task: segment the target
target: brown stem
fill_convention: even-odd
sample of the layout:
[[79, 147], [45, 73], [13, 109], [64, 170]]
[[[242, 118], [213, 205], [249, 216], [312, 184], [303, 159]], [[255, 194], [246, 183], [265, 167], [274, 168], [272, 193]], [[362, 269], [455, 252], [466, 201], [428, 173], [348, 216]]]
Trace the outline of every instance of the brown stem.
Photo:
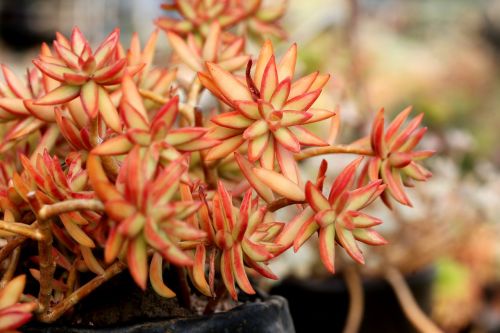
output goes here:
[[110, 279], [121, 272], [126, 268], [126, 264], [122, 262], [118, 261], [113, 264], [106, 269], [101, 275], [97, 276], [81, 287], [75, 291], [68, 297], [52, 308], [49, 312], [40, 314], [37, 318], [41, 321], [45, 323], [51, 323], [61, 317], [64, 313], [97, 288]]
[[301, 204], [305, 202], [301, 201], [294, 201], [283, 197], [272, 202], [267, 205], [267, 209], [269, 212], [273, 212], [287, 206], [295, 204]]
[[192, 83], [188, 92], [187, 100], [185, 104], [179, 103], [179, 110], [186, 120], [188, 124], [193, 124], [195, 120], [195, 112], [198, 102], [198, 97], [201, 90], [201, 83], [198, 77], [196, 76]]
[[76, 259], [69, 271], [66, 285], [67, 287], [66, 295], [65, 296], [66, 298], [70, 296], [73, 291], [76, 282], [77, 274], [77, 265], [78, 261]]
[[404, 312], [409, 321], [413, 324], [416, 329], [424, 333], [439, 333], [444, 332], [438, 328], [422, 310], [417, 303], [410, 290], [403, 276], [400, 271], [392, 267], [388, 267], [384, 273], [384, 277], [393, 289]]
[[354, 333], [358, 332], [360, 327], [363, 316], [364, 304], [364, 297], [361, 277], [357, 269], [352, 265], [347, 265], [344, 272], [344, 277], [349, 293], [350, 299], [348, 316], [346, 322], [343, 332], [346, 333]]
[[18, 236], [14, 238], [8, 241], [8, 242], [5, 246], [0, 249], [0, 262], [1, 262], [11, 255], [12, 252], [26, 241], [28, 240], [28, 238], [24, 236]]
[[60, 202], [49, 205], [45, 205], [40, 209], [39, 214], [40, 218], [45, 219], [64, 213], [75, 211], [89, 210], [92, 211], [100, 212], [104, 210], [104, 206], [102, 202], [98, 200], [94, 199], [74, 199]]
[[0, 230], [8, 231], [17, 235], [24, 236], [39, 241], [43, 240], [43, 235], [37, 227], [32, 227], [32, 226], [17, 222], [11, 222], [0, 220]]
[[53, 241], [51, 229], [51, 221], [47, 219], [42, 219], [39, 217], [39, 213], [41, 206], [40, 202], [36, 196], [35, 192], [29, 192], [27, 196], [31, 207], [37, 218], [38, 223], [38, 227], [43, 236], [43, 240], [38, 241], [39, 266], [40, 270], [40, 286], [38, 299], [39, 301], [38, 312], [41, 313], [48, 311], [52, 294], [52, 282], [55, 269], [55, 263], [52, 257], [52, 243]]
[[15, 248], [15, 249], [10, 257], [9, 263], [5, 272], [2, 277], [0, 281], [0, 290], [6, 286], [6, 285], [13, 277], [19, 261], [20, 255], [20, 249], [19, 247]]
[[191, 309], [190, 290], [187, 279], [185, 268], [181, 267], [172, 266], [177, 275], [178, 289], [179, 289], [177, 295], [180, 305], [188, 309]]
[[369, 149], [365, 149], [358, 147], [350, 145], [330, 145], [332, 146], [319, 147], [306, 149], [300, 152], [295, 154], [295, 160], [300, 161], [312, 157], [320, 155], [331, 154], [353, 154], [369, 156], [373, 156], [374, 152]]
[[204, 312], [203, 310], [203, 315], [208, 315], [214, 313], [215, 310], [217, 306], [227, 293], [227, 289], [223, 283], [220, 283], [217, 287], [215, 294], [215, 297], [210, 298], [205, 307]]

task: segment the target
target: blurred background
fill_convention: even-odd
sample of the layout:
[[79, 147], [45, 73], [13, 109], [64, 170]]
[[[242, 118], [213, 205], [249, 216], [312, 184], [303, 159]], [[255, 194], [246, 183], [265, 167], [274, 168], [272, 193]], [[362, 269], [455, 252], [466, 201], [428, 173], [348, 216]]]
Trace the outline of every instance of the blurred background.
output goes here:
[[[424, 145], [439, 152], [428, 164], [435, 176], [427, 183], [411, 191], [415, 209], [398, 209], [392, 214], [381, 208], [379, 214], [390, 223], [385, 227], [390, 233], [391, 223], [402, 226], [395, 241], [386, 247], [403, 271], [413, 271], [431, 264], [435, 269], [432, 317], [449, 332], [500, 332], [500, 0], [289, 0], [289, 9], [283, 19], [283, 25], [289, 34], [289, 42], [296, 41], [299, 46], [299, 71], [308, 72], [315, 70], [331, 73], [333, 77], [318, 103], [331, 109], [339, 106], [343, 125], [339, 142], [348, 142], [366, 133], [374, 112], [383, 106], [390, 117], [409, 105], [413, 105], [415, 113], [425, 113], [424, 124], [430, 128]], [[153, 19], [166, 13], [160, 10], [161, 0], [0, 0], [0, 63], [8, 64], [21, 74], [38, 51], [41, 41], [51, 42], [57, 30], [68, 36], [76, 24], [95, 45], [117, 26], [121, 27], [123, 44], [127, 45], [133, 31], [137, 31], [143, 42], [154, 28]], [[309, 274], [308, 265], [292, 265], [286, 262], [276, 264], [275, 270], [290, 270], [299, 275]], [[164, 35], [160, 46], [158, 62], [166, 61], [168, 46]], [[249, 46], [250, 53], [256, 54], [257, 42]], [[283, 43], [279, 52], [287, 48], [290, 43]], [[300, 253], [307, 257], [307, 248]], [[300, 256], [290, 260], [303, 260]]]

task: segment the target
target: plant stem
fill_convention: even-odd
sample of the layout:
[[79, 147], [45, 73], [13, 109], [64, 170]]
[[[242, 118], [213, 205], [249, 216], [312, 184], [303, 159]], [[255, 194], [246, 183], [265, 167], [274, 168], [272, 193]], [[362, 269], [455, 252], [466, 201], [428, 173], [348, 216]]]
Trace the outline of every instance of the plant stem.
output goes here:
[[190, 290], [186, 276], [185, 268], [181, 267], [172, 266], [177, 275], [177, 279], [179, 292], [177, 294], [176, 292], [180, 305], [188, 309], [191, 309]]
[[16, 248], [15, 248], [10, 258], [7, 268], [0, 281], [0, 290], [6, 286], [6, 285], [13, 277], [19, 261], [20, 255], [20, 248], [18, 247]]
[[102, 202], [98, 200], [94, 199], [75, 199], [71, 200], [68, 200], [48, 205], [45, 205], [40, 209], [39, 214], [40, 218], [45, 219], [64, 213], [75, 211], [89, 210], [92, 211], [100, 212], [104, 210], [104, 206]]
[[26, 241], [28, 240], [28, 238], [24, 236], [18, 236], [16, 237], [11, 239], [5, 246], [0, 249], [0, 262], [1, 262], [11, 255], [12, 252], [22, 244]]
[[73, 291], [76, 282], [77, 274], [77, 260], [75, 260], [75, 261], [72, 265], [69, 271], [66, 286], [67, 284], [67, 290], [65, 296], [66, 298], [70, 296]]
[[52, 294], [52, 281], [56, 265], [52, 257], [52, 243], [53, 241], [51, 229], [51, 223], [50, 219], [43, 219], [39, 217], [39, 213], [41, 206], [40, 202], [36, 196], [35, 192], [29, 192], [27, 196], [32, 210], [37, 218], [38, 224], [38, 228], [43, 235], [43, 239], [38, 241], [39, 266], [40, 270], [40, 286], [38, 299], [39, 303], [38, 312], [41, 313], [48, 311]]
[[297, 204], [301, 204], [305, 202], [303, 201], [295, 201], [282, 197], [284, 198], [280, 198], [272, 202], [267, 205], [267, 209], [269, 212], [273, 212], [280, 209], [290, 205]]
[[359, 272], [353, 265], [347, 265], [344, 272], [344, 277], [349, 293], [349, 301], [350, 299], [348, 316], [346, 322], [343, 332], [346, 333], [354, 333], [358, 332], [360, 327], [363, 316], [364, 304], [364, 298], [362, 282]]
[[214, 313], [215, 310], [220, 301], [224, 298], [227, 292], [227, 290], [224, 284], [220, 283], [217, 287], [217, 288], [215, 292], [215, 297], [210, 298], [203, 312], [203, 315], [208, 315]]
[[384, 273], [384, 277], [393, 289], [404, 312], [409, 321], [413, 324], [416, 329], [424, 333], [439, 333], [444, 332], [438, 328], [422, 310], [419, 306], [412, 294], [403, 276], [400, 271], [392, 267], [388, 267]]
[[75, 305], [81, 300], [97, 288], [110, 279], [121, 272], [126, 268], [126, 264], [122, 262], [117, 261], [106, 269], [101, 275], [97, 276], [81, 287], [73, 292], [66, 298], [58, 304], [52, 308], [49, 312], [40, 314], [37, 318], [41, 321], [45, 323], [51, 323], [61, 317], [64, 313]]
[[23, 223], [15, 222], [11, 222], [0, 220], [0, 230], [8, 231], [9, 232], [36, 240], [40, 241], [43, 240], [43, 235], [38, 228], [27, 225]]
[[331, 154], [353, 154], [369, 156], [373, 156], [374, 152], [369, 149], [365, 149], [358, 147], [350, 145], [342, 145], [333, 145], [322, 147], [309, 148], [295, 154], [295, 160], [300, 161], [312, 157], [320, 155]]

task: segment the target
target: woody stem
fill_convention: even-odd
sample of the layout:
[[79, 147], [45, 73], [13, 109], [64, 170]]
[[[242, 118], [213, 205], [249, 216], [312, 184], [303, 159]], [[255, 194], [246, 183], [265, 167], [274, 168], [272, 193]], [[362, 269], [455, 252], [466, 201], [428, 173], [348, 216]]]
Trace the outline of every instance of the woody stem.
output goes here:
[[41, 321], [45, 323], [51, 323], [61, 317], [64, 313], [97, 288], [107, 281], [121, 272], [126, 268], [126, 264], [122, 262], [117, 261], [106, 269], [102, 274], [97, 276], [81, 287], [72, 293], [58, 304], [52, 308], [49, 312], [41, 314], [38, 318]]
[[9, 281], [13, 278], [16, 269], [17, 269], [20, 256], [20, 250], [21, 250], [18, 246], [13, 252], [11, 256], [10, 257], [8, 265], [6, 270], [3, 275], [1, 280], [0, 281], [0, 289], [4, 288]]
[[267, 209], [269, 212], [273, 212], [280, 209], [290, 205], [297, 204], [301, 204], [305, 202], [301, 201], [294, 201], [287, 198], [281, 198], [272, 202], [267, 205]]
[[86, 210], [100, 212], [104, 210], [104, 206], [102, 202], [98, 200], [92, 199], [74, 199], [60, 202], [54, 204], [46, 205], [42, 206], [39, 212], [39, 216], [43, 219], [47, 219], [54, 216], [69, 212]]
[[14, 238], [8, 241], [8, 242], [5, 246], [0, 249], [0, 262], [1, 262], [11, 255], [12, 252], [27, 240], [28, 240], [28, 238], [24, 236], [18, 236]]
[[356, 267], [352, 265], [348, 265], [345, 269], [344, 273], [344, 277], [349, 293], [349, 310], [347, 319], [344, 328], [343, 333], [355, 333], [359, 331], [360, 325], [363, 317], [364, 301], [363, 287], [361, 277], [359, 272]]
[[411, 322], [418, 331], [425, 333], [439, 333], [443, 331], [437, 327], [422, 310], [417, 303], [410, 290], [401, 272], [395, 268], [390, 267], [386, 269], [384, 276], [387, 281], [393, 289], [404, 312], [409, 321]]
[[38, 241], [39, 266], [40, 270], [40, 285], [38, 301], [39, 301], [38, 313], [42, 314], [48, 311], [51, 297], [52, 295], [52, 282], [55, 269], [55, 263], [52, 257], [52, 243], [53, 241], [51, 229], [51, 220], [40, 218], [39, 213], [41, 204], [36, 196], [35, 192], [30, 192], [28, 195], [28, 199], [31, 207], [37, 218], [38, 224], [38, 228], [42, 235], [42, 239]]
[[43, 239], [43, 235], [38, 228], [22, 223], [16, 222], [11, 222], [0, 220], [0, 229], [8, 232], [27, 237], [39, 241]]
[[374, 152], [370, 149], [364, 149], [356, 146], [350, 145], [342, 145], [334, 145], [322, 147], [309, 148], [302, 151], [294, 155], [296, 161], [300, 161], [308, 158], [320, 155], [333, 154], [352, 154], [370, 156], [374, 156]]

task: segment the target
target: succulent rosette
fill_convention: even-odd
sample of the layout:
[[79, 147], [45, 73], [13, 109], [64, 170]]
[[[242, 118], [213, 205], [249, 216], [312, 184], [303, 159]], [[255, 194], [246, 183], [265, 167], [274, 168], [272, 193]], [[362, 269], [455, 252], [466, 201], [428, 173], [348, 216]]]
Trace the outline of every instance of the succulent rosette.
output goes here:
[[245, 43], [245, 39], [241, 37], [235, 37], [224, 41], [220, 23], [216, 21], [211, 24], [206, 38], [202, 41], [189, 34], [186, 40], [173, 31], [168, 31], [167, 34], [169, 40], [176, 53], [185, 64], [191, 69], [196, 72], [201, 72], [206, 71], [205, 64], [207, 62], [215, 63], [223, 69], [230, 72], [243, 68], [247, 63], [249, 59], [248, 55], [243, 54]]
[[283, 39], [285, 39], [287, 35], [283, 28], [280, 26], [279, 21], [286, 11], [287, 5], [287, 0], [261, 0], [257, 1], [253, 1], [259, 3], [258, 9], [248, 18], [247, 23], [248, 28], [252, 34], [258, 37], [263, 36], [274, 36]]
[[33, 100], [44, 94], [46, 90], [46, 86], [42, 80], [40, 73], [37, 69], [31, 69], [27, 71], [27, 83], [23, 82], [13, 71], [3, 64], [2, 69], [5, 84], [0, 83], [0, 122], [4, 123], [8, 123], [9, 128], [0, 145], [0, 151], [6, 151], [16, 142], [26, 137], [44, 126], [47, 122], [51, 123], [55, 121], [53, 108], [45, 106], [34, 106]]
[[165, 150], [167, 155], [174, 155], [174, 158], [181, 156], [176, 151], [186, 152], [191, 151], [196, 151], [209, 148], [218, 143], [217, 140], [206, 138], [207, 129], [200, 127], [193, 127], [173, 128], [179, 114], [178, 103], [178, 97], [176, 96], [159, 109], [151, 120], [137, 88], [131, 77], [125, 76], [122, 85], [123, 95], [120, 107], [121, 114], [125, 124], [125, 129], [124, 134], [117, 135], [112, 137], [108, 140], [94, 148], [93, 153], [99, 155], [122, 155], [128, 153], [135, 146], [147, 147], [152, 146], [160, 153]]
[[[24, 168], [24, 172], [20, 174], [14, 173], [11, 186], [13, 190], [9, 197], [14, 202], [23, 202], [30, 205], [37, 212], [41, 205], [55, 203], [75, 199], [94, 199], [94, 192], [88, 190], [88, 172], [83, 168], [81, 155], [77, 153], [70, 154], [64, 162], [65, 168], [56, 156], [52, 156], [46, 151], [36, 157], [33, 164], [26, 156], [21, 156], [21, 162]], [[64, 244], [72, 244], [67, 247], [73, 249], [73, 242], [90, 249], [96, 247], [95, 242], [89, 235], [100, 219], [100, 215], [91, 211], [75, 211], [58, 215], [63, 228], [56, 223], [51, 224], [56, 236], [60, 238]], [[68, 239], [63, 229], [67, 232], [71, 239]], [[35, 198], [30, 197], [30, 193], [35, 193]]]
[[[232, 298], [237, 300], [237, 292], [235, 288], [235, 282], [246, 294], [254, 294], [255, 292], [248, 278], [245, 267], [251, 268], [263, 276], [273, 279], [278, 279], [267, 267], [267, 262], [274, 257], [275, 253], [283, 247], [273, 241], [281, 231], [284, 223], [266, 220], [266, 206], [258, 207], [258, 200], [252, 200], [252, 189], [246, 192], [239, 207], [234, 207], [232, 197], [226, 189], [222, 182], [219, 182], [216, 192], [211, 200], [212, 204], [210, 208], [213, 214], [209, 214], [209, 207], [205, 206], [201, 216], [200, 223], [207, 234], [206, 244], [208, 248], [215, 246], [220, 252], [220, 273], [224, 283]], [[199, 272], [203, 272], [205, 264], [204, 260], [195, 263], [195, 268]], [[203, 275], [195, 276], [195, 281], [199, 281], [196, 285], [205, 285]], [[205, 294], [209, 293], [206, 286]]]
[[292, 82], [295, 71], [297, 53], [296, 44], [292, 45], [277, 65], [271, 41], [266, 41], [260, 52], [253, 76], [248, 65], [246, 78], [242, 80], [213, 63], [207, 63], [208, 73], [199, 73], [199, 77], [203, 85], [222, 101], [233, 109], [228, 112], [223, 112], [210, 120], [214, 125], [208, 137], [221, 140], [220, 144], [210, 149], [206, 157], [209, 161], [223, 158], [235, 151], [245, 143], [247, 147], [247, 156], [250, 162], [259, 161], [262, 167], [270, 170], [274, 169], [276, 160], [284, 175], [298, 184], [298, 175], [293, 157], [294, 153], [299, 152], [302, 146], [324, 146], [328, 144], [303, 126], [335, 116], [333, 112], [322, 109], [312, 108], [313, 104], [319, 96], [323, 87], [328, 80], [329, 75], [321, 75], [316, 72]]
[[107, 126], [117, 132], [121, 132], [121, 123], [118, 113], [107, 89], [121, 82], [126, 71], [131, 75], [138, 72], [144, 65], [128, 66], [126, 57], [122, 55], [117, 47], [119, 42], [119, 30], [113, 31], [101, 44], [94, 53], [88, 42], [78, 28], [74, 27], [70, 41], [60, 34], [56, 34], [58, 39], [54, 41], [55, 54], [41, 54], [33, 62], [44, 74], [53, 79], [60, 82], [59, 86], [35, 101], [35, 105], [59, 105], [80, 97], [86, 116], [90, 119], [94, 119], [99, 113]]
[[[169, 262], [180, 266], [193, 266], [193, 259], [179, 247], [178, 242], [182, 240], [197, 240], [203, 237], [205, 233], [184, 221], [198, 210], [202, 203], [190, 200], [178, 200], [176, 194], [183, 178], [186, 182], [188, 163], [187, 159], [183, 156], [162, 168], [159, 164], [158, 157], [154, 150], [136, 146], [128, 154], [121, 169], [115, 187], [109, 180], [102, 166], [100, 159], [95, 155], [90, 155], [87, 163], [89, 170], [90, 180], [96, 194], [105, 204], [105, 210], [110, 219], [110, 233], [105, 248], [105, 261], [111, 263], [119, 256], [122, 248], [126, 247], [126, 256], [132, 276], [139, 286], [145, 290], [148, 274], [148, 257], [147, 250], [150, 246], [163, 258]], [[150, 280], [159, 290], [167, 287], [157, 287], [162, 284], [157, 274], [150, 274]], [[161, 258], [157, 256], [149, 269], [156, 270], [161, 266]]]
[[419, 181], [425, 181], [432, 176], [432, 173], [419, 163], [420, 161], [433, 155], [435, 151], [427, 150], [414, 150], [417, 146], [426, 132], [427, 127], [419, 128], [423, 115], [422, 113], [403, 126], [413, 108], [409, 107], [402, 111], [390, 124], [385, 130], [384, 127], [384, 110], [382, 109], [378, 112], [374, 121], [370, 139], [372, 149], [375, 156], [369, 159], [362, 173], [368, 176], [371, 181], [381, 178], [387, 186], [385, 191], [382, 195], [382, 200], [390, 207], [389, 195], [403, 205], [412, 206], [404, 190], [404, 186], [413, 186], [412, 180]]
[[349, 164], [335, 179], [331, 187], [328, 197], [324, 196], [322, 192], [327, 166], [327, 162], [323, 160], [316, 183], [308, 182], [305, 187], [305, 195], [308, 206], [290, 222], [286, 226], [282, 233], [277, 237], [276, 242], [287, 246], [293, 245], [295, 252], [314, 234], [318, 232], [320, 257], [324, 265], [330, 272], [334, 273], [335, 251], [335, 243], [340, 244], [351, 257], [359, 263], [364, 264], [364, 258], [356, 240], [371, 245], [382, 245], [387, 243], [385, 239], [371, 228], [382, 223], [382, 221], [360, 211], [379, 197], [386, 187], [381, 180], [372, 181], [366, 185], [358, 188], [352, 188], [357, 170], [362, 158], [358, 158]]
[[175, 0], [170, 3], [162, 5], [162, 8], [171, 11], [177, 11], [180, 15], [180, 17], [163, 16], [156, 20], [157, 26], [168, 31], [173, 31], [180, 35], [186, 36], [189, 32], [197, 36], [206, 36], [209, 34], [210, 26], [215, 20], [219, 21], [221, 26], [224, 30], [228, 30], [234, 26], [241, 23], [246, 24], [249, 30], [255, 33], [259, 36], [263, 34], [267, 36], [276, 36], [282, 38], [286, 37], [283, 29], [279, 26], [278, 21], [284, 13], [286, 8], [286, 1], [282, 0], [276, 1], [248, 0], [249, 1], [233, 0]]
[[226, 0], [175, 0], [170, 3], [162, 5], [162, 8], [170, 11], [174, 10], [180, 14], [180, 18], [166, 17], [161, 17], [156, 20], [157, 26], [168, 31], [173, 31], [181, 35], [187, 35], [189, 32], [204, 35], [208, 35], [209, 27], [214, 20], [218, 20], [223, 28], [229, 28], [244, 18], [246, 14], [243, 7], [236, 5], [230, 1]]

